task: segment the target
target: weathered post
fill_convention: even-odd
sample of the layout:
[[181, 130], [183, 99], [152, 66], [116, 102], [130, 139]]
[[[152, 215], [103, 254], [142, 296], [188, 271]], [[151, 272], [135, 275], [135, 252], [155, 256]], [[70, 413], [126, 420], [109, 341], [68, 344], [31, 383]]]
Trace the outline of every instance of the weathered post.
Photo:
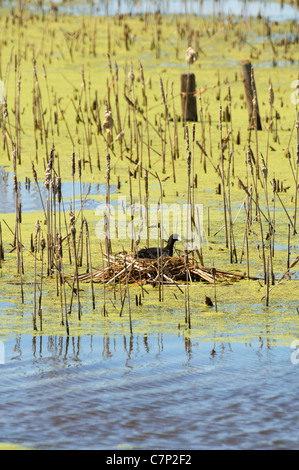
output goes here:
[[183, 122], [191, 121], [192, 122], [198, 122], [197, 109], [197, 105], [195, 93], [196, 89], [196, 82], [194, 73], [185, 73], [181, 75], [181, 102]]
[[[241, 67], [244, 86], [245, 90], [247, 107], [248, 111], [249, 119], [249, 124], [251, 128], [254, 128], [254, 121], [255, 117], [254, 115], [256, 112], [256, 124], [257, 130], [262, 130], [261, 120], [260, 116], [255, 82], [254, 78], [252, 65], [249, 60], [245, 60], [241, 62]], [[254, 98], [254, 94], [256, 101], [256, 108], [254, 111], [254, 106], [253, 102]]]

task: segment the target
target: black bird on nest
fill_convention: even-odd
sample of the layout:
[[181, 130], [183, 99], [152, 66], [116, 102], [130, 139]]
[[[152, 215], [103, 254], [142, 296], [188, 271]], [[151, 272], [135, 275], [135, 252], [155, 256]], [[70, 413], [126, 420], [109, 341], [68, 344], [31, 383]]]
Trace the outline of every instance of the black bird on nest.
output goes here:
[[164, 257], [172, 257], [173, 253], [174, 245], [176, 241], [180, 240], [179, 236], [176, 234], [172, 234], [169, 238], [167, 244], [164, 248], [158, 247], [143, 248], [137, 252], [137, 258], [144, 259], [156, 259], [161, 256]]

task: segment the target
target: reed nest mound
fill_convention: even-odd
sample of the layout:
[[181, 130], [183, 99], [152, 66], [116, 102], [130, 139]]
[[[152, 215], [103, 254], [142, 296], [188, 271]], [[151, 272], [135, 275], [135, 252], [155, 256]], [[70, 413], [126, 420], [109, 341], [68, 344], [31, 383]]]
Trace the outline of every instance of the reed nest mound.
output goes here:
[[209, 268], [190, 262], [186, 263], [185, 257], [167, 257], [155, 259], [138, 259], [133, 255], [117, 254], [119, 255], [106, 257], [106, 266], [101, 269], [92, 272], [79, 275], [79, 280], [83, 282], [96, 282], [111, 285], [116, 282], [126, 283], [149, 284], [155, 285], [162, 282], [166, 285], [171, 285], [184, 284], [187, 282], [197, 282], [202, 281], [212, 284], [215, 282], [232, 282], [247, 278], [245, 274], [236, 273], [220, 270], [213, 267]]

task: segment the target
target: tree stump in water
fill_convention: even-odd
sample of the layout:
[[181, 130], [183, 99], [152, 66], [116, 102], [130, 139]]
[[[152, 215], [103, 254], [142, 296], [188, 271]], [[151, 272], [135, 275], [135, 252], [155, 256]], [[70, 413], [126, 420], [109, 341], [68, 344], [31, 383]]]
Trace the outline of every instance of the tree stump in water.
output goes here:
[[[262, 130], [261, 120], [260, 116], [255, 83], [253, 72], [252, 63], [248, 60], [246, 60], [241, 63], [242, 74], [243, 80], [246, 96], [246, 100], [249, 117], [249, 124], [251, 128], [255, 128], [255, 114], [256, 116], [256, 124], [257, 130]], [[256, 107], [255, 105], [256, 110], [254, 110], [254, 97], [256, 101]]]
[[198, 121], [196, 95], [195, 97], [196, 86], [195, 75], [192, 73], [181, 74], [181, 101], [182, 113], [183, 121], [185, 122], [189, 121], [196, 122]]

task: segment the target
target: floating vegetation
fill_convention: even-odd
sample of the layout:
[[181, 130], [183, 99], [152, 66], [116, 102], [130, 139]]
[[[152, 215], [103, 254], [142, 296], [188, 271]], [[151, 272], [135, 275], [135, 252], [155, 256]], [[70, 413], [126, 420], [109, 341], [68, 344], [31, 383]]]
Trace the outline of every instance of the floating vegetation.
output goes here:
[[[237, 281], [256, 280], [261, 288], [259, 299], [270, 309], [272, 294], [290, 280], [297, 281], [299, 160], [298, 71], [298, 24], [293, 21], [281, 23], [264, 18], [204, 17], [187, 14], [183, 16], [155, 14], [88, 17], [72, 17], [60, 12], [60, 6], [38, 15], [20, 1], [17, 8], [4, 12], [0, 19], [3, 35], [0, 54], [0, 75], [2, 82], [0, 112], [1, 165], [4, 197], [7, 193], [9, 171], [13, 178], [13, 196], [0, 224], [0, 266], [3, 291], [13, 284], [21, 304], [32, 303], [33, 331], [44, 331], [46, 320], [47, 288], [59, 313], [60, 323], [68, 336], [71, 330], [69, 318], [76, 307], [79, 324], [83, 323], [86, 307], [94, 312], [99, 301], [105, 318], [111, 301], [116, 311], [116, 287], [121, 287], [119, 311], [127, 304], [131, 334], [134, 320], [131, 290], [133, 284], [142, 291], [150, 286], [159, 303], [165, 302], [164, 286], [176, 286], [184, 295], [182, 302], [187, 327], [191, 329], [193, 286], [205, 284], [212, 288], [208, 296], [218, 313], [221, 307], [220, 284], [230, 287]], [[176, 209], [185, 220], [184, 249], [176, 256], [144, 261], [135, 256], [143, 242], [147, 249], [153, 239], [161, 250], [170, 233], [180, 229]], [[22, 213], [23, 181], [27, 197], [35, 197], [34, 211]], [[90, 286], [90, 306], [83, 302], [87, 282]], [[91, 197], [97, 206], [91, 210], [88, 202]], [[96, 282], [102, 293], [94, 291]]]

